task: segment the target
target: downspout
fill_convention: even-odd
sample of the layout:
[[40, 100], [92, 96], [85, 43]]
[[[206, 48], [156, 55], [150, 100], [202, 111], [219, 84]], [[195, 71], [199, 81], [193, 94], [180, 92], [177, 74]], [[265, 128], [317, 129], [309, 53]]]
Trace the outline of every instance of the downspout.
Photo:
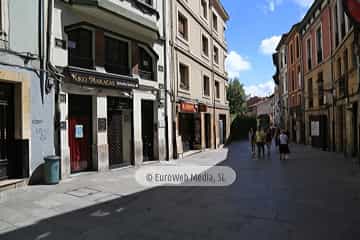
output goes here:
[[332, 10], [330, 10], [330, 53], [331, 60], [330, 58], [331, 66], [331, 82], [332, 88], [331, 86], [332, 96], [332, 151], [334, 152], [336, 151], [335, 146], [335, 96], [334, 91], [336, 94], [336, 89], [334, 81], [334, 75], [333, 70], [334, 72], [333, 59], [333, 25], [333, 19]]
[[38, 5], [39, 17], [38, 33], [39, 41], [39, 49], [40, 69], [40, 85], [42, 102], [44, 105], [45, 86], [46, 76], [46, 72], [44, 71], [46, 68], [46, 61], [44, 51], [45, 46], [44, 41], [44, 13], [44, 2], [43, 0], [39, 0], [39, 7]]
[[165, 155], [166, 160], [170, 160], [169, 147], [169, 129], [168, 110], [168, 77], [167, 70], [168, 72], [167, 57], [167, 46], [168, 42], [167, 39], [167, 30], [166, 32], [167, 26], [167, 22], [166, 20], [167, 16], [166, 14], [167, 0], [163, 0], [163, 27], [164, 47], [164, 52], [163, 50], [164, 58], [164, 70], [165, 68], [164, 74], [164, 78], [165, 98], [165, 137], [166, 157]]

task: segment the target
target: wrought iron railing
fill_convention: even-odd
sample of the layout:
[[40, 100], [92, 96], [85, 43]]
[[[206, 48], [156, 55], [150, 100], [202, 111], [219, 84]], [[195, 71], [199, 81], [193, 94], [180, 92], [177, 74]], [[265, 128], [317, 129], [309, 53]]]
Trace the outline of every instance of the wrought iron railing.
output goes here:
[[110, 73], [122, 75], [130, 75], [130, 70], [129, 66], [115, 63], [105, 63], [105, 70]]

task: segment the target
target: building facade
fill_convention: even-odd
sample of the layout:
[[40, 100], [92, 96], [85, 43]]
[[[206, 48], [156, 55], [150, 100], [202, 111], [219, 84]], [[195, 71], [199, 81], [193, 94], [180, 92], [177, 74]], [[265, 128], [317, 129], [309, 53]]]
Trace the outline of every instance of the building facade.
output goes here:
[[51, 41], [52, 51], [50, 57], [51, 63], [62, 76], [57, 85], [56, 102], [56, 126], [57, 152], [61, 158], [61, 174], [64, 179], [72, 173], [84, 171], [104, 171], [109, 169], [131, 165], [140, 165], [147, 161], [164, 160], [167, 156], [167, 139], [166, 118], [168, 111], [166, 111], [167, 85], [165, 81], [165, 38], [164, 1], [160, 0], [148, 1], [113, 1], [109, 0], [93, 1], [67, 1], [55, 0], [53, 3]]
[[286, 44], [287, 34], [283, 34], [279, 43], [276, 49], [277, 56], [276, 60], [278, 61], [275, 63], [277, 70], [278, 85], [279, 97], [279, 101], [280, 119], [280, 123], [279, 127], [283, 129], [288, 130], [289, 128], [289, 116], [288, 109], [289, 111], [288, 104], [288, 85], [287, 62], [287, 46]]
[[303, 101], [302, 89], [303, 83], [302, 85], [301, 54], [301, 41], [299, 29], [299, 23], [296, 23], [289, 32], [286, 39], [287, 55], [288, 62], [287, 63], [288, 94], [289, 124], [289, 131], [291, 140], [297, 143], [302, 142], [303, 138], [304, 127], [302, 103]]
[[342, 1], [338, 0], [333, 0], [331, 3], [333, 28], [332, 29], [332, 63], [333, 61], [332, 73], [335, 81], [334, 88], [336, 92], [335, 103], [335, 142], [336, 150], [344, 153], [349, 156], [354, 156], [358, 155], [359, 147], [359, 109], [358, 105], [359, 99], [359, 67], [356, 55], [356, 46], [360, 45], [359, 39], [358, 37], [359, 33], [352, 25], [345, 13], [342, 5]]
[[230, 124], [229, 107], [226, 95], [228, 82], [224, 64], [227, 53], [227, 45], [225, 37], [226, 23], [228, 16], [219, 0], [210, 0], [192, 1], [178, 0], [169, 2], [169, 29], [170, 47], [169, 52], [170, 60], [171, 84], [174, 96], [173, 119], [173, 129], [174, 133], [173, 144], [175, 157], [181, 156], [183, 153], [211, 148], [216, 148], [225, 143], [229, 135]]
[[331, 9], [329, 1], [316, 1], [303, 19], [300, 29], [302, 36], [302, 63], [304, 75], [305, 123], [305, 143], [317, 147], [325, 149], [331, 148], [335, 135], [332, 131], [334, 122], [333, 117], [333, 84], [331, 50]]
[[41, 171], [41, 167], [46, 156], [54, 154], [54, 134], [53, 129], [54, 107], [54, 92], [47, 80], [46, 65], [46, 44], [43, 37], [46, 27], [46, 6], [44, 1], [5, 0], [0, 2], [0, 25], [1, 29], [0, 40], [0, 156], [0, 180], [27, 179], [31, 177], [36, 178]]

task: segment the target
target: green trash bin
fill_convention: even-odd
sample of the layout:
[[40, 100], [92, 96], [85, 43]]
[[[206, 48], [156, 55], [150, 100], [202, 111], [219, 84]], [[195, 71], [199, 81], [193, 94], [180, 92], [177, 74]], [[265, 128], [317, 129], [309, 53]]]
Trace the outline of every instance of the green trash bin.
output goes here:
[[45, 157], [44, 172], [44, 180], [45, 184], [57, 184], [59, 183], [60, 167], [60, 157], [56, 156], [47, 156], [49, 157]]

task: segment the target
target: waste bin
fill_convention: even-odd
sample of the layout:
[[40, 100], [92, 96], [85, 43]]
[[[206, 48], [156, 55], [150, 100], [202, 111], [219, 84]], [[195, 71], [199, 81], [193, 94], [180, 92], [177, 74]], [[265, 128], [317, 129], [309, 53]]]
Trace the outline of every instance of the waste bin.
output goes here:
[[59, 172], [60, 166], [60, 157], [56, 156], [47, 156], [49, 157], [45, 157], [44, 172], [44, 180], [45, 184], [58, 184], [59, 182], [59, 178], [60, 170]]

